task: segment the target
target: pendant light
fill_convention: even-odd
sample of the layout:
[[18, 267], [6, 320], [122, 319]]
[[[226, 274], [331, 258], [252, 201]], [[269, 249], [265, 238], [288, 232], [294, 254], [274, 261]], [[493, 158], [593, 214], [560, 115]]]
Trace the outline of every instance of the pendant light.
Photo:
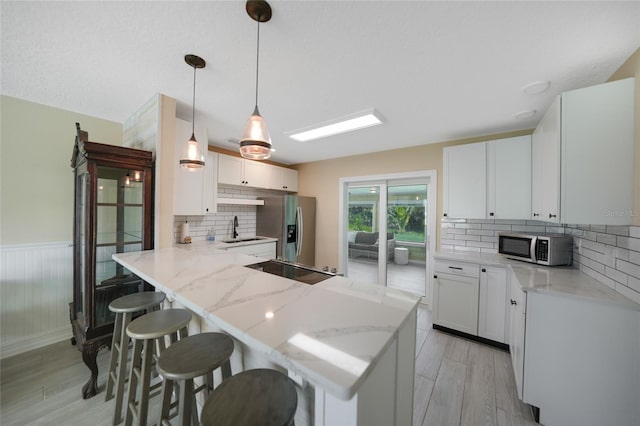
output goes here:
[[249, 16], [258, 23], [257, 38], [256, 73], [256, 82], [255, 105], [254, 110], [248, 121], [244, 132], [240, 142], [240, 152], [242, 157], [247, 159], [258, 160], [268, 159], [271, 154], [271, 140], [267, 126], [258, 109], [259, 55], [260, 29], [260, 23], [269, 21], [272, 15], [271, 7], [265, 0], [250, 0], [246, 2], [246, 10]]
[[204, 68], [206, 64], [205, 60], [195, 55], [187, 54], [184, 59], [186, 63], [193, 68], [194, 72], [193, 81], [192, 116], [192, 134], [190, 140], [186, 142], [185, 148], [179, 162], [181, 167], [193, 171], [203, 168], [205, 166], [204, 157], [200, 149], [199, 144], [195, 137], [195, 93], [196, 69], [200, 68]]

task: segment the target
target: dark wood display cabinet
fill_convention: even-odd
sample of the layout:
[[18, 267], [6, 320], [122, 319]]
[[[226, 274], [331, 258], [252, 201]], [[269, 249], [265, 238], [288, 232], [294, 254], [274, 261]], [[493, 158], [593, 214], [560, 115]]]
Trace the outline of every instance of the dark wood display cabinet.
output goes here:
[[76, 123], [77, 133], [71, 161], [75, 179], [74, 226], [74, 268], [73, 299], [70, 305], [70, 318], [74, 336], [72, 341], [82, 353], [83, 360], [91, 372], [91, 377], [82, 389], [82, 396], [86, 399], [96, 395], [98, 388], [97, 383], [98, 369], [96, 359], [99, 350], [111, 344], [115, 316], [108, 308], [110, 302], [121, 296], [136, 292], [154, 290], [151, 286], [112, 260], [112, 254], [153, 248], [152, 212], [153, 208], [153, 161], [152, 152], [88, 141], [88, 134]]

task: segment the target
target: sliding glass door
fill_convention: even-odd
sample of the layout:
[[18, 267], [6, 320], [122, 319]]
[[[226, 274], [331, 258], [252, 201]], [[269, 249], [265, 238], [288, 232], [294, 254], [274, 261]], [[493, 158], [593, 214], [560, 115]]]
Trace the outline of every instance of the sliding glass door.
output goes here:
[[393, 263], [387, 269], [387, 286], [426, 296], [427, 222], [427, 185], [423, 183], [411, 184], [396, 183], [389, 181], [387, 188], [387, 231], [393, 242], [391, 246]]
[[379, 259], [387, 258], [385, 248], [380, 246], [380, 229], [385, 225], [381, 222], [385, 217], [385, 210], [382, 206], [381, 200], [382, 184], [371, 184], [366, 186], [354, 185], [348, 187], [348, 221], [347, 219], [348, 229], [347, 235], [348, 245], [349, 272], [350, 276], [357, 276], [360, 280], [373, 283], [381, 283], [380, 277], [384, 276], [385, 265], [380, 264]]
[[421, 177], [409, 179], [405, 178], [350, 182], [345, 184], [344, 191], [343, 226], [345, 237], [341, 266], [341, 270], [348, 276], [363, 282], [375, 283], [428, 297], [427, 272], [429, 229], [428, 215], [429, 207], [428, 197], [429, 179]]

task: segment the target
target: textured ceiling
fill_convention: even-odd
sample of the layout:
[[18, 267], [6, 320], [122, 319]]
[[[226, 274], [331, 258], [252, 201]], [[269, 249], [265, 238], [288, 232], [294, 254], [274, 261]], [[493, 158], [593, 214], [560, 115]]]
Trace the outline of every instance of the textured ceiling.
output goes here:
[[[567, 1], [542, 2], [322, 1], [272, 1], [273, 19], [261, 26], [260, 89], [259, 105], [277, 150], [271, 159], [284, 163], [297, 163], [534, 127], [554, 96], [560, 92], [603, 82], [640, 46], [640, 1], [619, 2]], [[196, 124], [207, 128], [210, 144], [234, 150], [228, 139], [238, 139], [254, 105], [256, 25], [246, 14], [243, 1], [103, 2], [63, 2], [1, 1], [1, 89], [3, 94], [122, 123], [156, 93], [162, 93], [178, 100], [178, 116], [190, 120], [193, 70], [182, 59], [189, 52], [203, 57], [208, 65], [197, 74]], [[284, 133], [372, 107], [376, 108], [385, 119], [384, 125], [306, 143], [294, 142]], [[524, 95], [522, 87], [539, 80], [551, 82], [549, 90], [537, 95]], [[513, 114], [532, 109], [539, 111], [532, 119], [518, 120]]]

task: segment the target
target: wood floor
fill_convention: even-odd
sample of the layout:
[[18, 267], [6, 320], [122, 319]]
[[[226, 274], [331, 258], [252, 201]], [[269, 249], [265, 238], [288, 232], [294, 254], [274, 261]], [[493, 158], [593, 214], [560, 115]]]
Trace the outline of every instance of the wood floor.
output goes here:
[[[433, 330], [429, 311], [419, 308], [416, 353], [416, 368], [414, 402], [414, 425], [448, 426], [453, 425], [535, 425], [528, 406], [517, 399], [509, 354], [500, 350]], [[95, 426], [111, 424], [113, 401], [104, 402], [104, 389], [109, 352], [103, 349], [98, 355], [100, 393], [94, 398], [82, 400], [80, 396], [81, 387], [88, 378], [88, 370], [82, 362], [80, 353], [67, 340], [3, 360], [0, 364], [0, 422], [1, 426], [18, 425], [62, 425]]]

